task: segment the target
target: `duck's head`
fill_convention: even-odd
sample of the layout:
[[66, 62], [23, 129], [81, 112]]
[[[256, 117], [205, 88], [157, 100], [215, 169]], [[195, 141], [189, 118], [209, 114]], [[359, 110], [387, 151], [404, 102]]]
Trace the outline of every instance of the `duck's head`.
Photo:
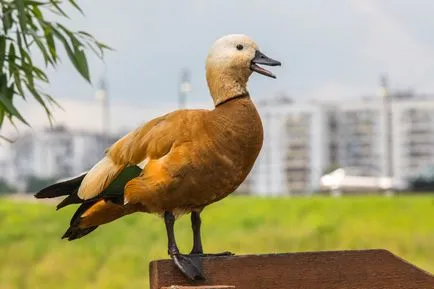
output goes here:
[[258, 65], [279, 66], [281, 63], [266, 56], [260, 52], [256, 44], [252, 39], [245, 35], [237, 34], [231, 34], [223, 37], [217, 40], [209, 51], [206, 64], [206, 73], [208, 85], [215, 104], [216, 105], [243, 94], [247, 94], [247, 80], [254, 71], [269, 77], [275, 78], [276, 75]]

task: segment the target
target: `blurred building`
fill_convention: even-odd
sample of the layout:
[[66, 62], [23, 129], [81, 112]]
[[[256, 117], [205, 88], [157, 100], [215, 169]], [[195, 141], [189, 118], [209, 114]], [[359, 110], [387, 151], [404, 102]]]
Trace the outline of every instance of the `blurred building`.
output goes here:
[[14, 178], [15, 174], [15, 170], [12, 164], [13, 164], [13, 156], [11, 153], [12, 149], [11, 148], [11, 144], [8, 142], [3, 141], [5, 142], [0, 143], [0, 178], [6, 180], [10, 180]]
[[336, 152], [332, 139], [336, 128], [331, 108], [318, 104], [296, 104], [286, 97], [279, 97], [258, 104], [258, 109], [262, 119], [264, 128], [264, 145], [246, 184], [250, 191], [260, 195], [280, 195], [295, 194], [316, 191], [319, 187], [319, 180], [325, 169], [329, 166]]
[[360, 176], [377, 176], [386, 174], [385, 161], [382, 157], [385, 151], [385, 147], [383, 115], [383, 106], [381, 100], [373, 100], [357, 101], [349, 103], [344, 103], [338, 106], [336, 113], [338, 128], [338, 164], [343, 167], [350, 167]]
[[[340, 105], [338, 111], [339, 139], [339, 164], [344, 167], [358, 168], [358, 174], [362, 176], [376, 176], [391, 177], [398, 188], [405, 188], [409, 179], [419, 174], [427, 167], [434, 164], [434, 97], [419, 95], [409, 92], [405, 93], [391, 93], [389, 101], [389, 110], [382, 99], [373, 98], [358, 102]], [[386, 117], [390, 120], [389, 126]]]
[[76, 175], [91, 168], [103, 155], [105, 149], [116, 140], [104, 137], [100, 134], [81, 131], [71, 131], [62, 126], [51, 129], [31, 132], [25, 134], [14, 143], [4, 150], [2, 154], [7, 155], [0, 164], [0, 176], [9, 182], [18, 186], [21, 190], [25, 190], [26, 186], [26, 181], [31, 177], [41, 179], [59, 179]]
[[282, 195], [314, 192], [320, 188], [320, 177], [331, 167], [349, 168], [356, 176], [391, 178], [394, 187], [400, 189], [407, 188], [409, 180], [434, 164], [434, 96], [413, 94], [411, 91], [393, 92], [380, 96], [361, 99], [350, 102], [337, 103], [333, 105], [321, 103], [294, 103], [287, 98], [279, 97], [257, 104], [264, 126], [264, 143], [263, 148], [253, 169], [243, 186], [243, 190], [260, 195]]
[[405, 182], [410, 178], [420, 174], [426, 168], [434, 165], [434, 97], [428, 98], [421, 96], [408, 99], [401, 99], [397, 100], [392, 103], [392, 116], [393, 150], [393, 176], [398, 180]]

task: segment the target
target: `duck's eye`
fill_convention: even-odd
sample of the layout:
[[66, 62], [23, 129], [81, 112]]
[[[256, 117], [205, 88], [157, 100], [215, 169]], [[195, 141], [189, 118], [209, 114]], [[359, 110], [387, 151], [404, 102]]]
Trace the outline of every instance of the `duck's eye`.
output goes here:
[[239, 44], [235, 47], [239, 50], [242, 50], [244, 48], [243, 45]]

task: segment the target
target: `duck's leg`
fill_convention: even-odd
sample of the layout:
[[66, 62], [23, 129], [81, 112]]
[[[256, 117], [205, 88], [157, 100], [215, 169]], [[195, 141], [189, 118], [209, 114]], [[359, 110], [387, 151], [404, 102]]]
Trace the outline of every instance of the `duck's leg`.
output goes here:
[[213, 254], [204, 254], [203, 251], [202, 243], [201, 238], [201, 223], [200, 212], [195, 211], [191, 211], [191, 221], [193, 233], [193, 247], [191, 252], [190, 255], [203, 257], [204, 256], [225, 256], [234, 255], [233, 253], [229, 252], [225, 252]]
[[174, 232], [174, 227], [175, 219], [174, 215], [170, 212], [164, 212], [164, 218], [168, 240], [168, 252], [171, 257], [176, 265], [181, 271], [185, 275], [192, 280], [199, 280], [204, 278], [201, 267], [200, 259], [197, 257], [186, 255], [180, 254], [179, 250], [176, 243]]

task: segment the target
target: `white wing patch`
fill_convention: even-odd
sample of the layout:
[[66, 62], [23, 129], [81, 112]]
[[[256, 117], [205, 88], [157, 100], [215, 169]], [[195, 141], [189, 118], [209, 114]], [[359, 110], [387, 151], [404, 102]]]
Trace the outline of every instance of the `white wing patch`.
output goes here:
[[138, 164], [137, 165], [139, 168], [143, 170], [145, 166], [149, 163], [149, 157], [147, 157], [147, 158]]
[[122, 166], [116, 164], [108, 157], [104, 157], [101, 161], [96, 164], [88, 173], [83, 180], [79, 188], [78, 193], [79, 198], [86, 200], [96, 196], [102, 192], [113, 180], [115, 178], [122, 168]]

